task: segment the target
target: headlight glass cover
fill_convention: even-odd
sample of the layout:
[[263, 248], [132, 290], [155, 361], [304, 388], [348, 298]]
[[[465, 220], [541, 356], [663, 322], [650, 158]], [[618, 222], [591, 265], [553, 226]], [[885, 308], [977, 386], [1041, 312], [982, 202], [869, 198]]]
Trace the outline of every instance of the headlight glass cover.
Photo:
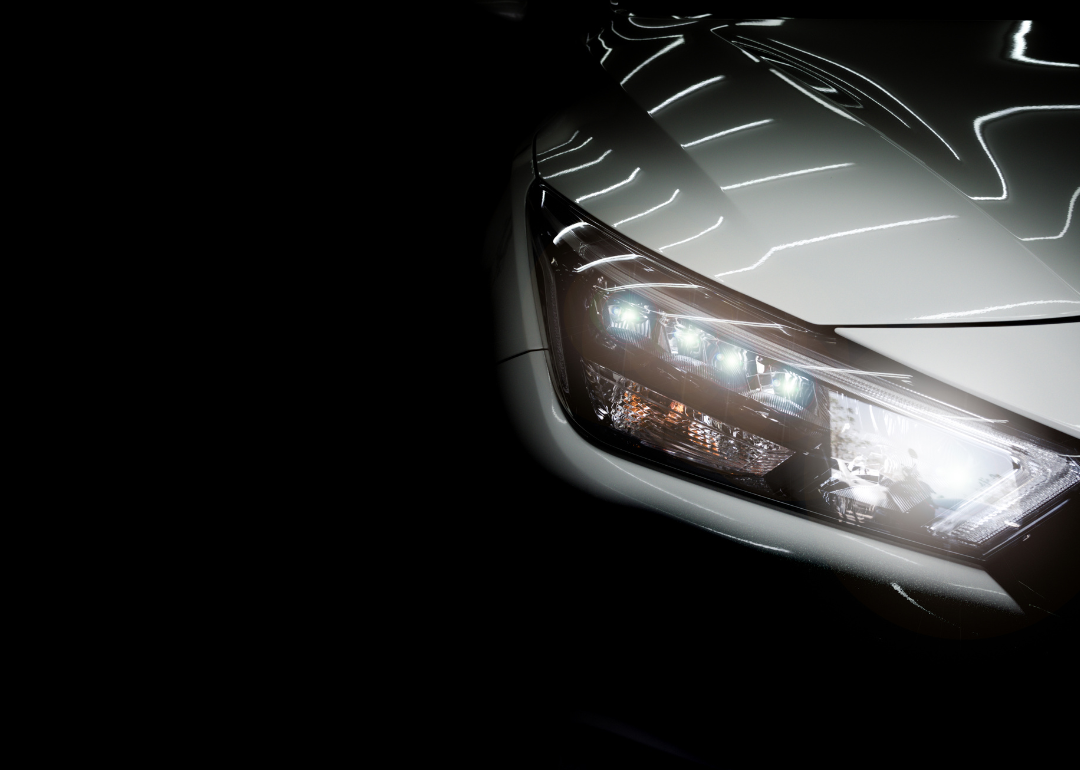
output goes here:
[[929, 379], [877, 356], [875, 372], [852, 364], [852, 358], [875, 360], [875, 355], [827, 330], [804, 324], [672, 263], [597, 222], [545, 184], [536, 183], [527, 197], [527, 222], [558, 397], [580, 430], [606, 445], [811, 516], [929, 548], [978, 559], [990, 555], [1056, 507], [1059, 497], [1080, 483], [1080, 471], [1066, 436], [1035, 437], [1016, 429], [1014, 420], [991, 419], [927, 395]]

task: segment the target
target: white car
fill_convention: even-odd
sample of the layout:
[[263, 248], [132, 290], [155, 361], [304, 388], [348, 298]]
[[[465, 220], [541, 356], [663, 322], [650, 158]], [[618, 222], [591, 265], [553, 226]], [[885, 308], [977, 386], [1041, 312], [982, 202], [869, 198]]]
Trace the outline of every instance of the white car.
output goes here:
[[605, 83], [549, 119], [514, 162], [509, 193], [489, 235], [500, 383], [510, 416], [528, 449], [549, 472], [599, 499], [667, 514], [762, 554], [819, 567], [879, 590], [868, 603], [895, 622], [928, 634], [966, 638], [1012, 633], [1054, 613], [1075, 595], [1080, 489], [1080, 230], [1073, 221], [1080, 187], [1080, 66], [1052, 46], [1051, 33], [1028, 21], [951, 25], [643, 16], [617, 9], [583, 41], [606, 76]]

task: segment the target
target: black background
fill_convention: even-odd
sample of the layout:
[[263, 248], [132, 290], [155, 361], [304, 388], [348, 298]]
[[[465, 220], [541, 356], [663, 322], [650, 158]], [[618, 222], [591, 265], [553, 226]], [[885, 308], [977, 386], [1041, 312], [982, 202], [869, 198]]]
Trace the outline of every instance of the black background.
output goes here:
[[496, 394], [488, 284], [478, 257], [488, 223], [509, 180], [510, 161], [544, 119], [583, 92], [597, 73], [581, 42], [606, 16], [604, 5], [534, 1], [523, 20], [512, 21], [474, 3], [445, 6], [425, 20], [424, 57], [437, 74], [412, 119], [417, 140], [426, 144], [439, 182], [426, 196], [433, 210], [415, 234], [437, 236], [446, 268], [433, 295], [433, 323], [453, 323], [428, 357], [433, 372], [416, 394], [425, 406], [407, 429], [424, 433], [425, 455], [400, 482], [423, 501], [400, 513], [418, 529], [405, 540], [424, 585], [392, 614], [402, 619], [407, 656], [422, 662], [418, 694], [451, 729], [452, 741], [476, 763], [513, 767], [538, 759], [553, 767], [681, 766], [673, 756], [646, 747], [660, 743], [718, 765], [752, 733], [764, 730], [780, 744], [810, 735], [808, 745], [871, 732], [900, 745], [944, 733], [962, 741], [997, 740], [991, 725], [1038, 709], [1041, 738], [1048, 741], [1049, 693], [1073, 693], [1074, 626], [1055, 619], [1008, 637], [984, 640], [942, 638], [913, 631], [882, 615], [870, 588], [825, 571], [755, 553], [657, 514], [602, 503], [571, 488], [541, 469], [516, 440]]

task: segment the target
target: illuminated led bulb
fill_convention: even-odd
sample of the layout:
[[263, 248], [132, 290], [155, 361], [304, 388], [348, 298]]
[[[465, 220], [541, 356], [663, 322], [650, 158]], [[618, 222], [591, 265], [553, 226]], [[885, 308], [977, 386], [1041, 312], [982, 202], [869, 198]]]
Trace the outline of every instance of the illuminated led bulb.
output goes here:
[[720, 362], [723, 368], [729, 370], [733, 370], [739, 368], [742, 362], [738, 354], [732, 353], [725, 354], [718, 354], [717, 358]]

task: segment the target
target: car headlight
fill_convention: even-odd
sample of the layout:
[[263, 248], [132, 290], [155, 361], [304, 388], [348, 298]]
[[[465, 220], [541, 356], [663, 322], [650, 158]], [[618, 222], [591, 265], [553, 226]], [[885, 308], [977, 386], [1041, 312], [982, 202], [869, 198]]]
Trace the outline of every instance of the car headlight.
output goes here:
[[869, 358], [874, 354], [821, 328], [806, 325], [692, 273], [603, 226], [543, 183], [536, 183], [527, 196], [527, 221], [557, 393], [578, 428], [605, 445], [806, 514], [936, 550], [981, 558], [1003, 547], [1021, 530], [1056, 508], [1057, 498], [1080, 482], [1080, 468], [1063, 444], [1025, 434], [1008, 421], [989, 419], [916, 391], [910, 371], [890, 361], [872, 371], [851, 364], [857, 351]]

